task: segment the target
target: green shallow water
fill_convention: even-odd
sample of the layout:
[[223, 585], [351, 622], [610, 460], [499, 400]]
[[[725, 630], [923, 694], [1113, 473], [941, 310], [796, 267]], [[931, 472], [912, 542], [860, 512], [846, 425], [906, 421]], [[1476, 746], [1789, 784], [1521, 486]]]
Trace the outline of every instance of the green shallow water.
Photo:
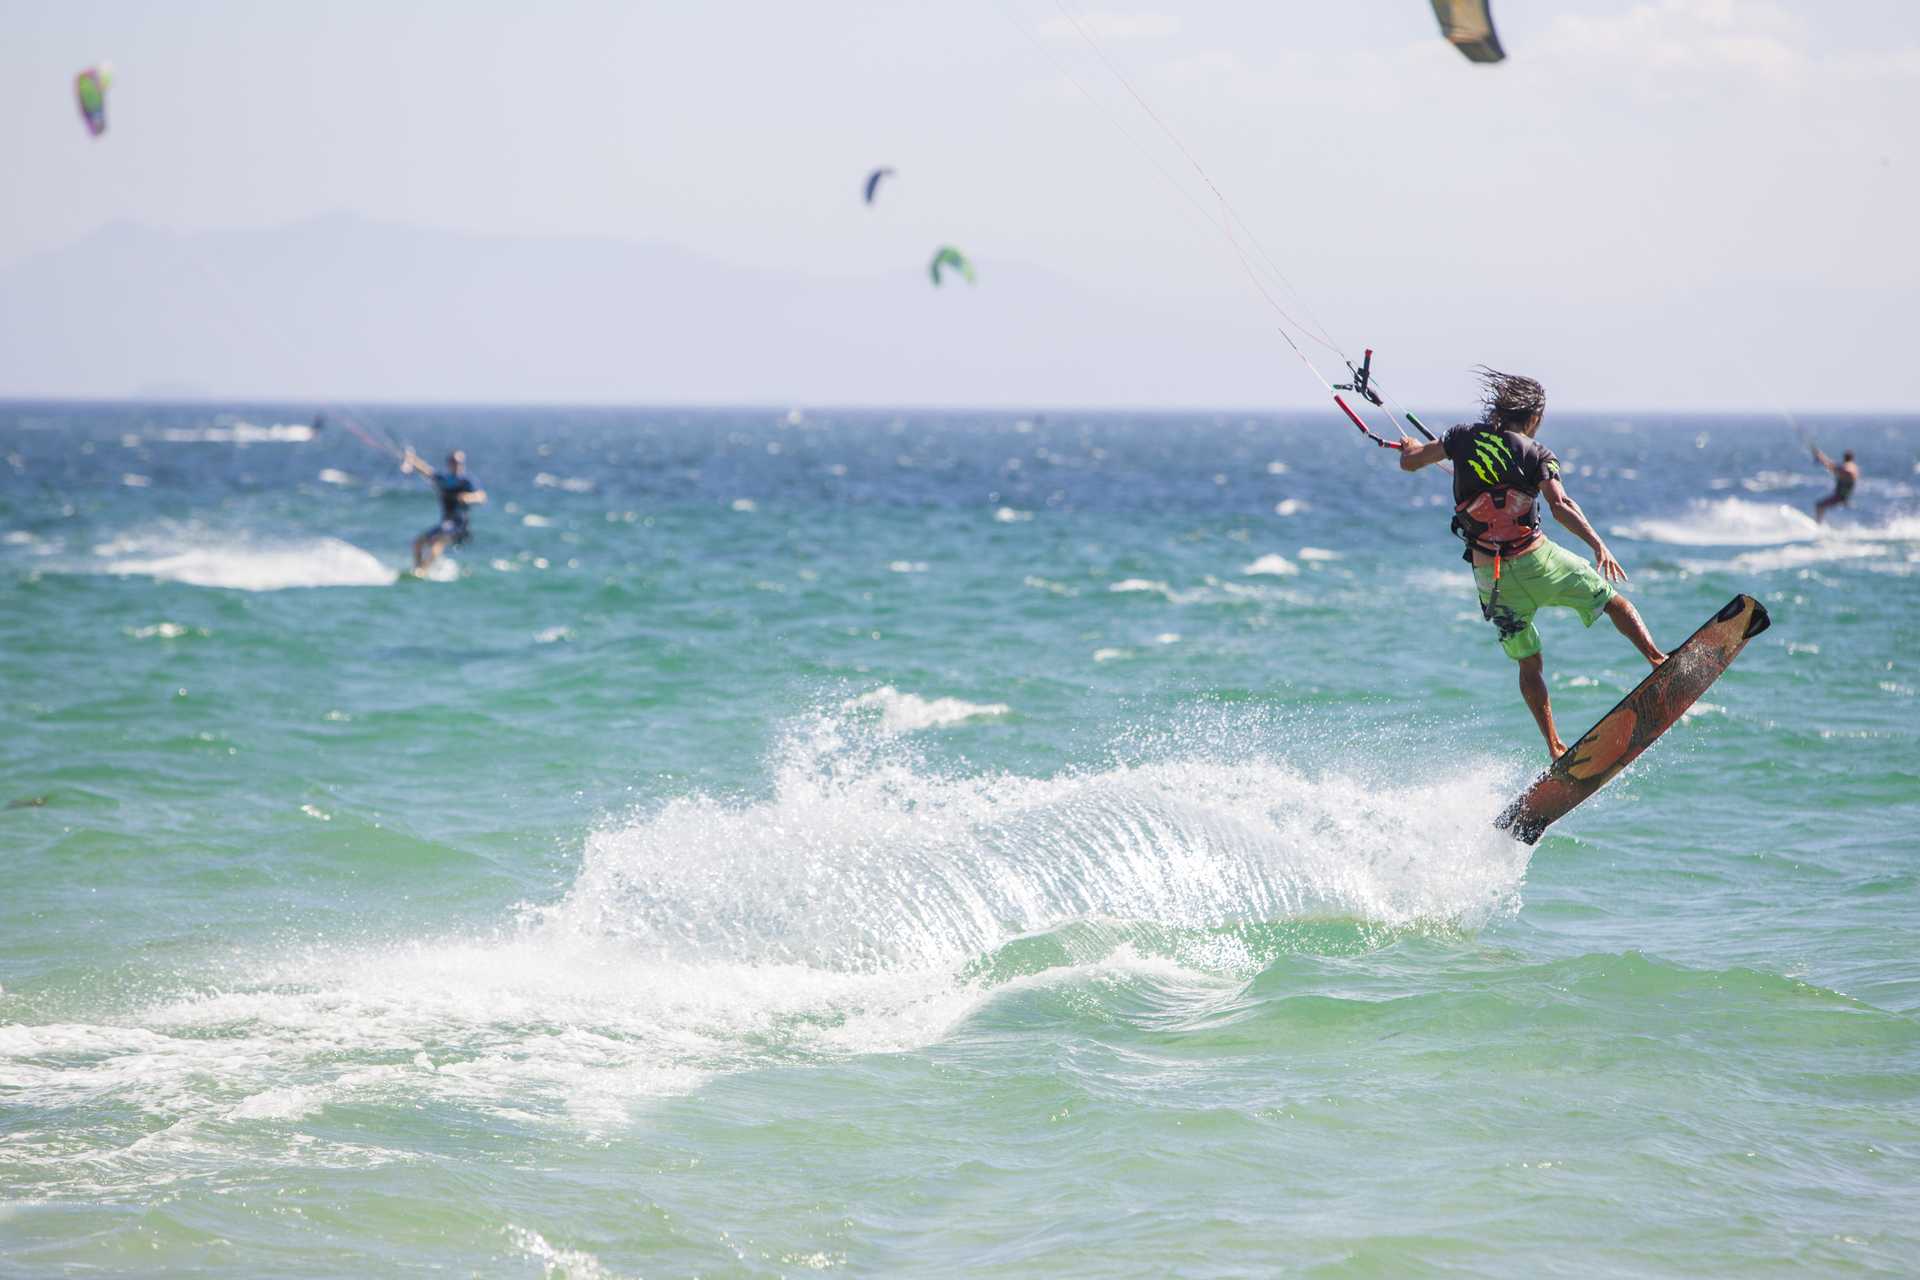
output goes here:
[[[492, 499], [449, 581], [394, 580], [431, 502], [347, 438], [234, 444], [233, 421], [191, 407], [0, 405], [0, 850], [0, 1274], [409, 1275], [1907, 1275], [1920, 1268], [1920, 1107], [1919, 850], [1920, 422], [1890, 418], [1813, 424], [1868, 468], [1856, 505], [1819, 530], [1801, 513], [1822, 490], [1784, 425], [1733, 418], [1555, 421], [1545, 435], [1624, 562], [1655, 635], [1672, 644], [1740, 589], [1765, 600], [1776, 623], [1646, 759], [1527, 851], [1486, 827], [1541, 755], [1445, 528], [1443, 486], [1398, 474], [1317, 417], [390, 410], [381, 425], [428, 449], [463, 444]], [[1620, 639], [1559, 616], [1542, 626], [1562, 731], [1583, 729], [1639, 678]], [[303, 423], [307, 411], [255, 405], [246, 422]]]

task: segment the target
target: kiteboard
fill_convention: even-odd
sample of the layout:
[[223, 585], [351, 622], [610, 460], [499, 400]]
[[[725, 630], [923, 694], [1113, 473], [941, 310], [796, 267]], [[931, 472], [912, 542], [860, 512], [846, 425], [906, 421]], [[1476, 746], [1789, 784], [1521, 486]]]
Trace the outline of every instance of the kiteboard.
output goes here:
[[1749, 639], [1767, 629], [1771, 620], [1763, 605], [1748, 595], [1738, 595], [1695, 632], [1602, 719], [1565, 752], [1495, 819], [1494, 826], [1530, 845], [1538, 841], [1545, 829], [1601, 788], [1671, 727], [1730, 665]]

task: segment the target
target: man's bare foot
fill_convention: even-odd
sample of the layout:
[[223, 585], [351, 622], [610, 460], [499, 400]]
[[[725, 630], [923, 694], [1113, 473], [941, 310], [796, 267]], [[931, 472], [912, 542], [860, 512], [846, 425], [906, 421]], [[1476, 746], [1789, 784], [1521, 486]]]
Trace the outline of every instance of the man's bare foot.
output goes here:
[[1666, 653], [1656, 651], [1656, 654], [1647, 656], [1650, 666], [1656, 669], [1666, 661], [1670, 655]]
[[1556, 738], [1549, 741], [1550, 760], [1556, 760], [1567, 752], [1567, 746]]

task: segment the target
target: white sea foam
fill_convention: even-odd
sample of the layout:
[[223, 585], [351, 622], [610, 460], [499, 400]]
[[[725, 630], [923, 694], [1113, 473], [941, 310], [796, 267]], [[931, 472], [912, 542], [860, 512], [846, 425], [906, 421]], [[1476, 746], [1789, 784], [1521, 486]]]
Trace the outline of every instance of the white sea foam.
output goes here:
[[539, 472], [534, 476], [536, 487], [555, 489], [575, 493], [588, 493], [594, 491], [595, 485], [592, 479], [560, 476], [545, 472]]
[[1289, 498], [1281, 501], [1275, 505], [1274, 510], [1275, 514], [1285, 517], [1291, 517], [1310, 509], [1310, 504], [1301, 499]]
[[1016, 523], [1029, 521], [1033, 519], [1033, 512], [1013, 508], [1008, 506], [1001, 506], [994, 511], [993, 516], [996, 522], [1005, 523]]
[[[1050, 777], [932, 772], [860, 709], [799, 724], [776, 755], [770, 792], [747, 800], [691, 794], [610, 822], [587, 839], [579, 872], [564, 896], [491, 933], [370, 944], [361, 940], [234, 956], [229, 966], [103, 1021], [0, 1025], [0, 1091], [34, 1112], [95, 1106], [158, 1116], [142, 1155], [165, 1148], [167, 1169], [215, 1165], [240, 1140], [256, 1163], [281, 1144], [290, 1165], [370, 1166], [414, 1156], [311, 1138], [302, 1122], [329, 1108], [455, 1106], [515, 1124], [596, 1133], [620, 1127], [644, 1099], [688, 1092], [720, 1072], [921, 1047], [944, 1037], [1000, 991], [1139, 971], [1182, 982], [1222, 981], [1200, 969], [1253, 970], [1264, 962], [1216, 930], [1312, 920], [1475, 928], [1516, 904], [1530, 851], [1487, 827], [1510, 779], [1497, 767], [1443, 770], [1410, 787], [1273, 758], [1237, 741]], [[8, 1159], [41, 1167], [42, 1184], [113, 1189], [151, 1177], [155, 1162], [14, 1142]], [[983, 976], [982, 962], [1016, 939], [1059, 931], [1087, 942], [1008, 979]]]
[[158, 638], [163, 639], [176, 639], [191, 635], [206, 636], [211, 634], [204, 629], [191, 628], [168, 621], [125, 630], [125, 634], [136, 639]]
[[1339, 560], [1343, 558], [1341, 553], [1327, 549], [1308, 546], [1304, 546], [1299, 549], [1297, 554], [1302, 561], [1313, 562], [1330, 562]]
[[1784, 504], [1766, 504], [1733, 497], [1697, 501], [1680, 517], [1642, 520], [1615, 529], [1616, 534], [1687, 547], [1765, 547], [1725, 559], [1686, 559], [1680, 565], [1691, 573], [1729, 572], [1760, 573], [1798, 570], [1825, 563], [1860, 561], [1904, 575], [1904, 567], [1885, 563], [1895, 550], [1890, 544], [1920, 544], [1920, 515], [1897, 515], [1876, 526], [1837, 521], [1822, 525], [1804, 511]]
[[157, 439], [170, 443], [306, 443], [314, 438], [315, 432], [310, 424], [279, 424], [261, 425], [239, 421], [228, 424], [204, 427], [164, 429], [157, 434]]
[[594, 836], [573, 891], [547, 915], [548, 924], [601, 938], [607, 934], [714, 962], [788, 964], [858, 972], [952, 966], [1015, 937], [1087, 919], [1148, 921], [1178, 928], [1333, 917], [1400, 926], [1428, 920], [1475, 927], [1514, 902], [1527, 852], [1485, 826], [1498, 802], [1498, 770], [1487, 769], [1400, 789], [1269, 759], [1177, 759], [1039, 779], [1008, 775], [943, 778], [861, 740], [842, 722], [825, 717], [785, 750], [771, 799], [740, 805], [695, 796], [673, 801], [642, 821]]
[[960, 724], [973, 719], [1000, 717], [1008, 714], [1012, 709], [1005, 703], [978, 704], [952, 697], [928, 699], [909, 693], [903, 693], [892, 686], [884, 686], [848, 700], [842, 704], [845, 710], [854, 712], [879, 711], [879, 732], [890, 735]]
[[1259, 557], [1242, 568], [1242, 574], [1250, 576], [1270, 575], [1275, 576], [1291, 576], [1300, 573], [1297, 565], [1282, 555], [1275, 553], [1270, 553]]
[[1687, 512], [1676, 517], [1650, 518], [1614, 528], [1616, 533], [1644, 540], [1684, 546], [1765, 546], [1812, 540], [1820, 536], [1821, 526], [1806, 512], [1784, 504], [1759, 503], [1736, 497], [1695, 501]]
[[519, 1251], [529, 1259], [540, 1264], [544, 1280], [619, 1280], [618, 1276], [603, 1265], [592, 1255], [583, 1251], [556, 1247], [535, 1231], [515, 1225], [507, 1228], [507, 1237]]
[[337, 539], [324, 538], [265, 544], [240, 541], [224, 545], [199, 536], [183, 546], [164, 537], [134, 537], [119, 538], [95, 550], [106, 562], [98, 570], [121, 576], [144, 576], [196, 586], [258, 592], [297, 588], [392, 585], [398, 572], [361, 548]]
[[1770, 470], [1764, 470], [1739, 481], [1742, 488], [1751, 493], [1764, 493], [1809, 486], [1817, 487], [1827, 479], [1824, 474], [1817, 475]]
[[1684, 559], [1680, 563], [1683, 568], [1692, 573], [1728, 572], [1745, 573], [1763, 573], [1798, 569], [1820, 564], [1876, 558], [1890, 554], [1886, 545], [1851, 541], [1823, 540], [1812, 545], [1792, 546], [1743, 553], [1725, 560]]
[[845, 973], [791, 965], [683, 964], [629, 944], [538, 926], [499, 939], [443, 940], [369, 948], [317, 948], [277, 958], [254, 958], [211, 990], [162, 1001], [137, 1013], [141, 1025], [27, 1024], [0, 1025], [0, 1087], [42, 1109], [110, 1102], [180, 1119], [291, 1122], [331, 1105], [400, 1105], [437, 1100], [530, 1123], [550, 1121], [595, 1131], [622, 1122], [636, 1100], [687, 1092], [715, 1074], [763, 1062], [767, 1052], [833, 1054], [898, 1051], [936, 1038], [986, 996], [946, 972]]
[[1452, 595], [1469, 594], [1475, 592], [1475, 581], [1471, 572], [1463, 568], [1455, 569], [1417, 568], [1407, 571], [1404, 579], [1407, 585], [1414, 589]]
[[1137, 578], [1128, 578], [1110, 584], [1108, 591], [1116, 593], [1147, 593], [1171, 596], [1170, 585], [1162, 581]]
[[325, 1099], [323, 1090], [304, 1087], [268, 1088], [246, 1098], [226, 1114], [229, 1120], [264, 1120], [287, 1121], [302, 1119], [318, 1111]]
[[347, 473], [334, 468], [324, 468], [318, 473], [318, 477], [322, 482], [338, 486], [346, 486], [353, 484], [353, 477]]

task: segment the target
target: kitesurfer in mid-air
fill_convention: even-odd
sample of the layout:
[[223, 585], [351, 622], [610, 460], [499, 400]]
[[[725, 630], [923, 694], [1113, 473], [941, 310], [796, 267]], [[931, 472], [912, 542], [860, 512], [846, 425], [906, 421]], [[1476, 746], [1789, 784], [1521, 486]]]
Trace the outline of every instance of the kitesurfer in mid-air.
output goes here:
[[[1666, 661], [1633, 605], [1611, 585], [1628, 577], [1564, 486], [1556, 457], [1534, 439], [1544, 415], [1545, 390], [1532, 379], [1481, 368], [1486, 407], [1481, 422], [1452, 428], [1439, 440], [1401, 446], [1400, 468], [1411, 472], [1446, 459], [1454, 464], [1454, 532], [1467, 542], [1465, 557], [1473, 566], [1484, 616], [1497, 628], [1503, 651], [1519, 664], [1519, 688], [1555, 759], [1567, 750], [1554, 725], [1534, 615], [1542, 607], [1570, 608], [1589, 626], [1603, 612], [1653, 667]], [[1596, 568], [1548, 539], [1541, 529], [1537, 499], [1543, 496], [1558, 522], [1592, 547]]]
[[1823, 522], [1825, 515], [1830, 508], [1847, 504], [1860, 477], [1860, 469], [1851, 450], [1845, 451], [1842, 460], [1838, 464], [1816, 447], [1812, 451], [1813, 458], [1833, 475], [1835, 486], [1834, 492], [1817, 503], [1814, 509], [1814, 515], [1817, 522]]
[[407, 448], [402, 459], [402, 471], [419, 473], [435, 486], [441, 505], [441, 520], [414, 540], [412, 550], [415, 573], [423, 573], [446, 551], [467, 541], [469, 537], [468, 508], [487, 502], [486, 493], [466, 474], [464, 452], [456, 449], [447, 454], [445, 471], [434, 471], [412, 448]]

